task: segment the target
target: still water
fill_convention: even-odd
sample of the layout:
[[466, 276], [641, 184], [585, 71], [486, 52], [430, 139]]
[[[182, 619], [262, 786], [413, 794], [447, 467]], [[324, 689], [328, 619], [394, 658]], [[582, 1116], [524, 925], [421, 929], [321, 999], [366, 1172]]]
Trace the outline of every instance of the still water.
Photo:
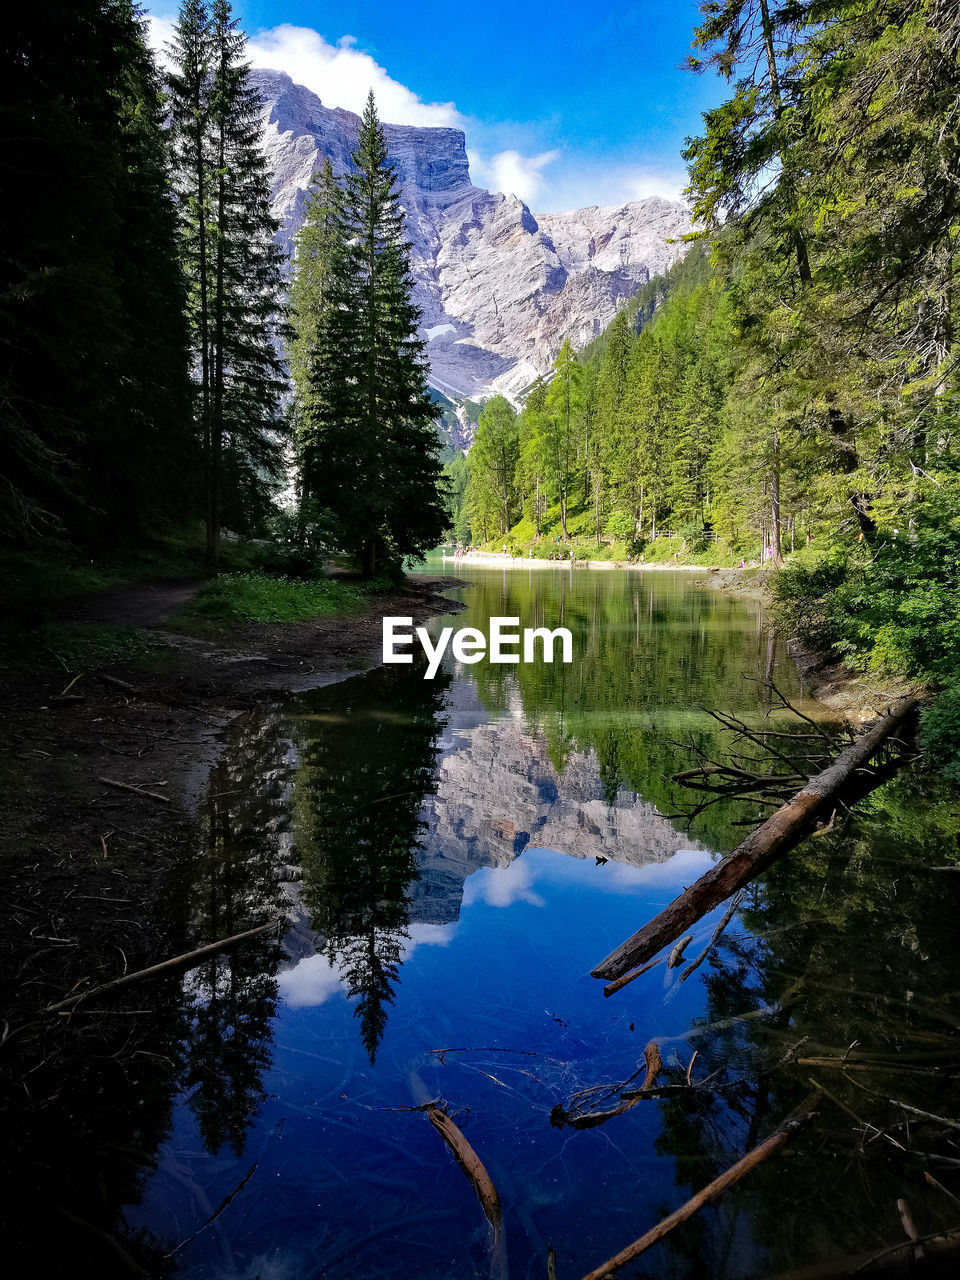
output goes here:
[[[795, 671], [756, 603], [710, 590], [687, 574], [470, 569], [473, 586], [453, 592], [467, 610], [430, 624], [486, 627], [490, 615], [520, 616], [522, 626], [565, 625], [574, 633], [573, 665], [445, 665], [433, 682], [417, 666], [376, 669], [237, 721], [201, 806], [203, 835], [189, 872], [170, 889], [185, 949], [283, 914], [283, 939], [257, 938], [179, 982], [164, 1051], [177, 1083], [153, 1129], [157, 1149], [124, 1210], [127, 1238], [150, 1252], [153, 1273], [191, 1277], [330, 1278], [581, 1277], [645, 1231], [735, 1161], [813, 1091], [819, 1118], [791, 1146], [621, 1274], [757, 1278], [833, 1255], [873, 1251], [902, 1239], [896, 1200], [907, 1197], [921, 1234], [957, 1224], [960, 1210], [923, 1180], [926, 1168], [957, 1192], [949, 1138], [923, 1132], [924, 1120], [875, 1131], [859, 1120], [878, 1090], [940, 1115], [957, 1116], [958, 966], [952, 942], [960, 879], [924, 871], [956, 857], [956, 807], [901, 776], [754, 886], [708, 960], [686, 981], [662, 964], [607, 1000], [588, 970], [739, 840], [759, 810], [739, 803], [712, 806], [688, 827], [689, 798], [669, 778], [690, 764], [691, 739], [718, 755], [728, 748], [708, 708], [775, 720], [767, 679], [807, 710]], [[611, 1108], [655, 1037], [665, 1064], [660, 1083], [709, 1082], [699, 1092], [649, 1100], [588, 1130], [557, 1124], [557, 1107]], [[503, 1206], [503, 1230], [496, 1240], [470, 1184], [419, 1106], [440, 1099], [488, 1170]], [[694, 928], [688, 959], [704, 948], [723, 908]], [[898, 1067], [829, 1066], [855, 1049]]]

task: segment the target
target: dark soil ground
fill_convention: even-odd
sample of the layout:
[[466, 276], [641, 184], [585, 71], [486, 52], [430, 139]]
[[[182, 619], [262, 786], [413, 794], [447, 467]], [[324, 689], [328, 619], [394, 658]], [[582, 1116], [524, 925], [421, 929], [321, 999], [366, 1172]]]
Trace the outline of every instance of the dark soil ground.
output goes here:
[[43, 1008], [67, 995], [178, 954], [164, 898], [170, 871], [195, 842], [192, 810], [219, 750], [222, 732], [234, 717], [285, 692], [322, 686], [375, 665], [380, 659], [382, 616], [401, 614], [420, 620], [460, 608], [454, 599], [436, 594], [459, 584], [420, 577], [396, 593], [374, 596], [365, 612], [292, 624], [248, 624], [210, 642], [157, 627], [198, 585], [146, 586], [90, 598], [68, 613], [89, 620], [154, 627], [160, 656], [151, 671], [117, 668], [78, 672], [0, 672], [0, 894], [4, 918], [0, 939], [0, 1109], [4, 1134], [0, 1202], [13, 1215], [10, 1238], [28, 1249], [30, 1236], [43, 1239], [41, 1274], [148, 1274], [113, 1233], [118, 1191], [137, 1159], [91, 1151], [92, 1135], [102, 1130], [97, 1099], [111, 1109], [127, 1093], [132, 1107], [151, 1083], [142, 1073], [157, 1054], [142, 985], [64, 1014], [45, 1014]]

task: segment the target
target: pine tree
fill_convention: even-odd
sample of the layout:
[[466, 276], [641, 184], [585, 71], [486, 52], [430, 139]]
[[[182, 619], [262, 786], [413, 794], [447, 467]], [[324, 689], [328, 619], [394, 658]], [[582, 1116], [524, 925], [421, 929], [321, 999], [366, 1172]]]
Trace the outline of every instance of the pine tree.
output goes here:
[[7, 25], [0, 52], [0, 137], [11, 194], [0, 210], [0, 386], [4, 392], [0, 429], [0, 532], [16, 539], [55, 529], [96, 541], [135, 531], [154, 515], [170, 511], [182, 491], [175, 478], [190, 470], [189, 439], [180, 428], [188, 419], [180, 273], [171, 222], [156, 70], [144, 42], [141, 12], [128, 0], [80, 0], [19, 9]]
[[245, 42], [227, 0], [216, 0], [209, 11], [203, 0], [183, 0], [173, 50], [178, 70], [170, 79], [173, 154], [176, 160], [184, 257], [193, 286], [189, 312], [199, 390], [198, 415], [204, 454], [204, 477], [208, 557], [216, 564], [223, 521], [246, 532], [258, 528], [269, 508], [269, 498], [283, 471], [280, 400], [284, 387], [282, 363], [277, 350], [282, 316], [282, 257], [273, 240], [278, 225], [271, 216], [268, 171], [260, 139], [260, 97], [249, 82], [249, 68], [243, 61]]
[[[397, 563], [405, 556], [420, 556], [440, 539], [447, 523], [435, 405], [428, 391], [423, 364], [425, 346], [417, 336], [419, 314], [411, 299], [408, 246], [403, 239], [403, 219], [395, 177], [371, 93], [367, 103], [341, 206], [330, 210], [330, 233], [340, 247], [333, 255], [305, 381], [310, 386], [304, 407], [304, 437], [310, 441], [310, 490], [314, 500], [334, 513], [343, 547], [359, 555], [365, 573], [372, 574], [381, 558]], [[304, 352], [310, 343], [309, 328], [315, 321], [307, 316], [307, 327], [298, 327], [296, 341]]]
[[568, 513], [574, 477], [573, 473], [576, 454], [576, 435], [584, 408], [582, 393], [583, 371], [577, 360], [569, 340], [565, 340], [554, 362], [554, 377], [547, 391], [545, 405], [552, 486], [560, 508], [560, 521], [564, 538], [568, 538]]
[[480, 416], [477, 431], [468, 456], [471, 489], [476, 493], [474, 500], [479, 510], [495, 512], [500, 535], [508, 533], [517, 515], [516, 488], [516, 473], [520, 455], [518, 422], [514, 409], [503, 396], [495, 396], [485, 406]]
[[[302, 540], [324, 468], [330, 464], [324, 459], [323, 436], [326, 401], [336, 396], [338, 381], [338, 300], [337, 280], [345, 271], [342, 188], [335, 176], [328, 156], [314, 178], [307, 198], [304, 220], [295, 238], [294, 273], [290, 293], [290, 329], [286, 348], [287, 362], [295, 393], [291, 412], [296, 452], [301, 536]], [[330, 378], [323, 375], [323, 362], [333, 359]]]

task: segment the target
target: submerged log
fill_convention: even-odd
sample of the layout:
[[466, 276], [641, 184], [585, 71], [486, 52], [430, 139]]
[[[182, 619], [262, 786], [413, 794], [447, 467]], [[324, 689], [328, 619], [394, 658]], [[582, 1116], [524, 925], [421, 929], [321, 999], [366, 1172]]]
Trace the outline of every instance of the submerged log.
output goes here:
[[676, 1227], [687, 1220], [737, 1182], [748, 1172], [780, 1150], [797, 1130], [811, 1119], [815, 1113], [809, 1112], [789, 1119], [767, 1139], [745, 1155], [730, 1168], [657, 1225], [606, 1262], [586, 1275], [582, 1280], [604, 1280], [654, 1245]]
[[499, 1234], [502, 1218], [502, 1210], [498, 1194], [488, 1173], [475, 1151], [454, 1122], [438, 1104], [432, 1102], [424, 1110], [429, 1119], [453, 1154], [457, 1162], [472, 1184], [486, 1216], [495, 1233]]
[[67, 997], [57, 1003], [46, 1006], [42, 1012], [51, 1013], [69, 1010], [81, 1002], [135, 982], [177, 970], [195, 967], [224, 950], [250, 938], [278, 928], [279, 921], [275, 919], [262, 925], [172, 958], [141, 970], [125, 974], [108, 982]]
[[692, 925], [764, 871], [779, 856], [794, 846], [812, 827], [817, 817], [824, 811], [916, 707], [918, 699], [912, 696], [900, 700], [847, 747], [828, 768], [810, 780], [807, 785], [752, 833], [730, 855], [714, 866], [659, 914], [590, 971], [595, 978], [614, 980], [653, 957], [661, 948], [677, 939]]

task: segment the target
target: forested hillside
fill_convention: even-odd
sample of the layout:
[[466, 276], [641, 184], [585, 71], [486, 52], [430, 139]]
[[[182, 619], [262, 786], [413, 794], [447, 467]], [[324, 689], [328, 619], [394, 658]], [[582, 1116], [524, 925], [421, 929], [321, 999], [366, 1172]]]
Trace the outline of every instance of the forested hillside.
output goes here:
[[777, 579], [777, 592], [788, 631], [872, 667], [943, 678], [960, 668], [956, 324], [960, 7], [944, 0], [909, 0], [880, 4], [730, 0], [702, 5], [690, 74], [718, 73], [730, 85], [727, 101], [705, 115], [703, 133], [688, 143], [689, 194], [702, 231], [683, 262], [633, 301], [579, 360], [562, 351], [549, 386], [535, 388], [518, 415], [502, 400], [487, 405], [470, 459], [470, 483], [453, 519], [458, 538], [523, 547], [560, 542], [578, 555], [707, 558], [718, 563], [791, 561]]

